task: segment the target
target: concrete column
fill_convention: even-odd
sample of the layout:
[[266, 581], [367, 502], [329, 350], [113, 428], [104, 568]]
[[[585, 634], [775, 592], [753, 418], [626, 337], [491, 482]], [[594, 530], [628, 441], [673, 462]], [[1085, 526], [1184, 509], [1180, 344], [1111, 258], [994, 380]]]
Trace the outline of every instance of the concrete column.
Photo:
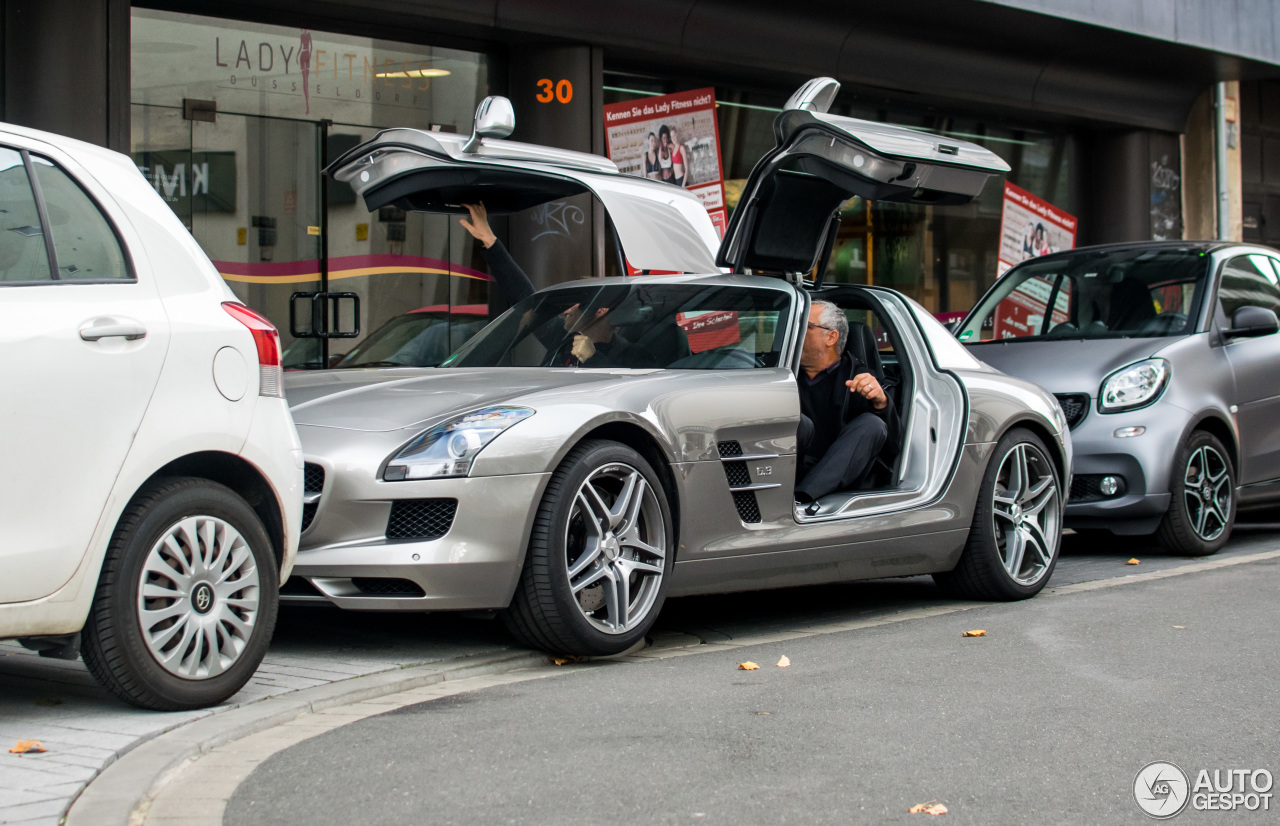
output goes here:
[[1213, 98], [1212, 89], [1206, 89], [1193, 104], [1182, 139], [1182, 167], [1184, 240], [1203, 240], [1216, 238], [1216, 191]]
[[129, 151], [130, 0], [6, 0], [3, 9], [3, 119], [7, 122], [58, 133], [121, 151]]

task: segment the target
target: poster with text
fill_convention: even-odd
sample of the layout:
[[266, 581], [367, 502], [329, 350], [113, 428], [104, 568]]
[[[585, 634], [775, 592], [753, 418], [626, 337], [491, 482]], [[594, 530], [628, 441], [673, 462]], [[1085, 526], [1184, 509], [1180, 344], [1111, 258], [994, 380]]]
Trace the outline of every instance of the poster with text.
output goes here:
[[1077, 229], [1077, 218], [1011, 183], [1005, 181], [997, 275], [1002, 275], [1011, 267], [1024, 260], [1053, 252], [1074, 248]]
[[688, 189], [696, 195], [707, 210], [718, 233], [723, 236], [727, 222], [714, 95], [712, 87], [690, 91], [611, 104], [604, 107], [607, 153], [622, 172], [665, 182]]

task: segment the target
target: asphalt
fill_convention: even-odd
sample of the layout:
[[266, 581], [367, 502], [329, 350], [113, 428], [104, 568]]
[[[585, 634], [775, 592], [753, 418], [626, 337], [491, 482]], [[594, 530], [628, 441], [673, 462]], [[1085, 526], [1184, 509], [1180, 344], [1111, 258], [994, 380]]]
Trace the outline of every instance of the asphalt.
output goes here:
[[[1143, 823], [1131, 793], [1136, 772], [1152, 760], [1169, 760], [1187, 769], [1265, 768], [1280, 776], [1280, 750], [1274, 721], [1280, 708], [1280, 628], [1275, 607], [1280, 559], [1259, 562], [1035, 600], [701, 655], [619, 665], [582, 665], [553, 677], [432, 700], [354, 722], [287, 748], [260, 765], [228, 800], [223, 824], [472, 823], [896, 823], [928, 816], [906, 814], [912, 804], [938, 800], [950, 809], [946, 823]], [[1185, 812], [1179, 822], [1276, 822], [1275, 810], [1265, 814]], [[759, 672], [737, 670], [748, 657], [761, 665]], [[971, 627], [989, 631], [984, 638], [961, 637]], [[773, 665], [786, 654], [790, 668]]]

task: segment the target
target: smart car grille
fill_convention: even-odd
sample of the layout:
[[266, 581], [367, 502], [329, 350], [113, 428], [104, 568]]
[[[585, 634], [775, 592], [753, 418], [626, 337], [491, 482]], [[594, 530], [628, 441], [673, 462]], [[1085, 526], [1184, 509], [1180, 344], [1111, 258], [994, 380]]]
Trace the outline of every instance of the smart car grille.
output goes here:
[[761, 523], [761, 515], [754, 491], [733, 491], [732, 494], [735, 506], [743, 523]]
[[314, 501], [304, 502], [301, 529], [304, 531], [308, 529], [315, 517], [319, 503], [319, 496], [323, 489], [325, 478], [325, 471], [321, 466], [311, 463], [307, 463], [304, 468], [304, 495], [308, 500], [314, 496]]
[[1073, 430], [1084, 420], [1089, 408], [1089, 397], [1085, 394], [1054, 394], [1063, 410], [1069, 429]]
[[1097, 501], [1116, 498], [1125, 494], [1128, 489], [1122, 477], [1117, 477], [1118, 483], [1116, 492], [1110, 495], [1104, 494], [1101, 490], [1101, 481], [1107, 474], [1078, 474], [1073, 477], [1069, 501], [1075, 503]]
[[363, 594], [369, 596], [408, 597], [422, 597], [426, 595], [421, 587], [410, 580], [395, 578], [352, 578], [352, 585]]
[[746, 463], [742, 461], [727, 461], [723, 465], [730, 487], [743, 487], [751, 484], [751, 482], [747, 468]]
[[457, 506], [457, 500], [452, 498], [440, 498], [438, 499], [398, 500], [393, 503], [386, 531], [386, 538], [436, 539], [446, 535], [452, 526]]
[[739, 456], [743, 455], [743, 451], [739, 442], [735, 440], [731, 441], [721, 441], [717, 443], [717, 448], [719, 453], [722, 458], [726, 457]]

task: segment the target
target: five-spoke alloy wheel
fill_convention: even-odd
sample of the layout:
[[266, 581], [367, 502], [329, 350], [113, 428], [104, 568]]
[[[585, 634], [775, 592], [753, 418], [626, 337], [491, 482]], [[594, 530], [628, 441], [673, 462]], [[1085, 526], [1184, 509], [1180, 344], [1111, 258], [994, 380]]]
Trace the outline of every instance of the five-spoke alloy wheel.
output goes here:
[[1194, 431], [1180, 447], [1174, 465], [1170, 506], [1157, 531], [1157, 538], [1163, 547], [1176, 554], [1192, 556], [1209, 555], [1219, 550], [1228, 540], [1234, 521], [1236, 508], [1234, 468], [1222, 443], [1214, 436], [1204, 431]]
[[1016, 600], [1033, 596], [1045, 586], [1056, 563], [1060, 546], [1063, 509], [1060, 473], [1042, 440], [1035, 433], [1016, 427], [1001, 438], [983, 476], [968, 541], [955, 570], [933, 575], [938, 584], [956, 595], [974, 599]]
[[641, 641], [661, 609], [674, 541], [666, 492], [650, 464], [635, 450], [611, 441], [587, 441], [571, 451], [554, 474], [538, 510], [519, 585], [510, 607], [502, 614], [509, 629], [525, 643], [555, 653], [575, 655], [607, 655], [622, 652]]

